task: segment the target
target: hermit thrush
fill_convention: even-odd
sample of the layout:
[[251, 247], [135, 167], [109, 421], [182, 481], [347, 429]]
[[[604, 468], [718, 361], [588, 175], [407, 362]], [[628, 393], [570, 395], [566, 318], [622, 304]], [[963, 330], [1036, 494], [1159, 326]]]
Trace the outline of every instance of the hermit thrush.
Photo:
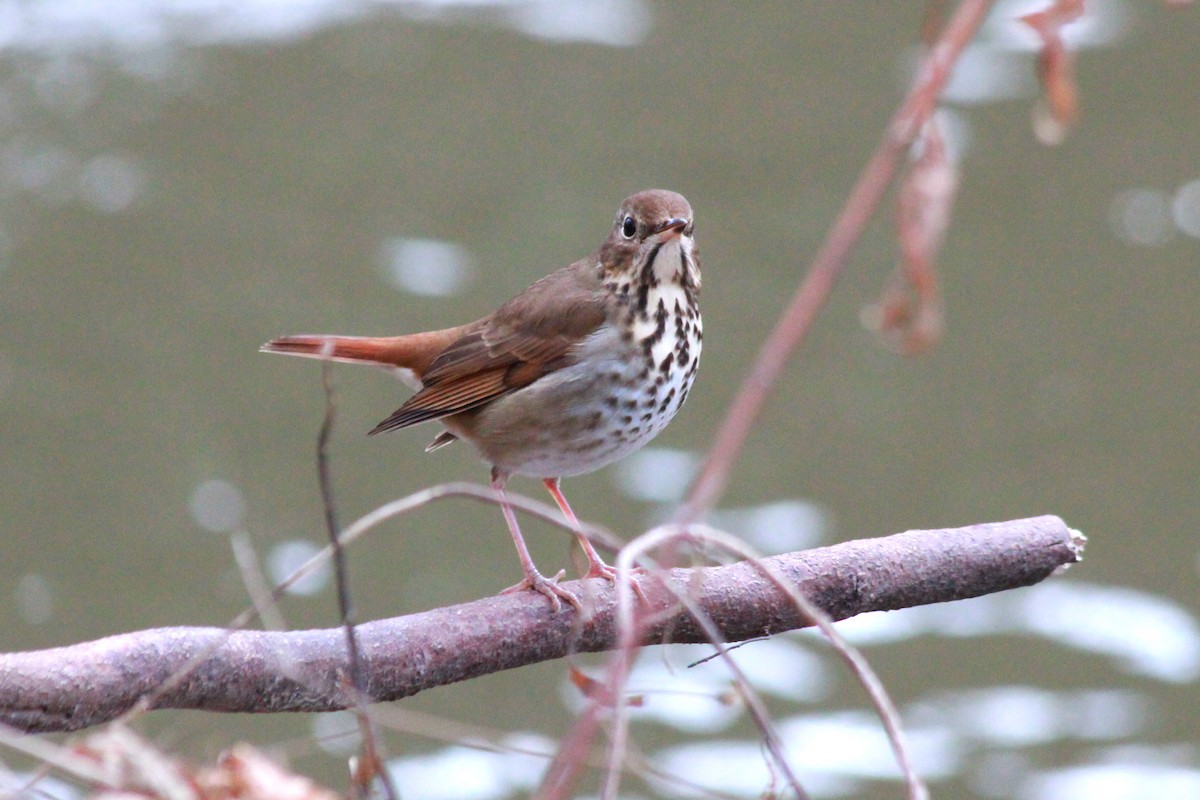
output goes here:
[[587, 577], [616, 578], [580, 530], [577, 520], [559, 488], [559, 478], [593, 471], [638, 450], [665, 427], [685, 401], [697, 370], [702, 341], [699, 301], [701, 278], [690, 205], [680, 194], [652, 189], [628, 197], [619, 208], [611, 232], [595, 253], [539, 280], [484, 319], [448, 329], [390, 337], [295, 335], [272, 340], [262, 351], [395, 367], [418, 392], [372, 430], [373, 434], [436, 419], [446, 428], [425, 450], [431, 451], [462, 438], [472, 443], [492, 468], [491, 479], [522, 564], [525, 579], [505, 592], [531, 588], [546, 595], [558, 610], [561, 597], [579, 609], [578, 597], [536, 569], [504, 493], [510, 475], [540, 477], [571, 524], [590, 564]]

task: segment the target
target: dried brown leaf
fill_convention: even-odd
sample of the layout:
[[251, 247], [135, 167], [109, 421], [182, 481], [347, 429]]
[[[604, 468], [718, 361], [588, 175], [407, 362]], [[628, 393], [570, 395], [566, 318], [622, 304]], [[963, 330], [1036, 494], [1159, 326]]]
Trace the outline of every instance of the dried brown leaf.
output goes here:
[[1074, 125], [1079, 113], [1079, 103], [1073, 56], [1066, 47], [1062, 37], [1062, 28], [1078, 19], [1084, 12], [1084, 0], [1056, 0], [1044, 10], [1021, 16], [1020, 20], [1032, 29], [1043, 42], [1038, 58], [1038, 71], [1044, 90], [1040, 112], [1043, 117], [1037, 121], [1037, 132], [1040, 140], [1048, 144], [1060, 142], [1068, 129]]
[[918, 145], [920, 154], [911, 165], [901, 184], [897, 201], [897, 232], [900, 251], [900, 263], [890, 283], [877, 303], [863, 311], [863, 324], [880, 334], [889, 347], [904, 354], [912, 354], [926, 350], [940, 339], [944, 326], [938, 278], [935, 269], [935, 263], [951, 219], [958, 183], [957, 168], [949, 157], [945, 142], [934, 118], [924, 128]]
[[[615, 698], [606, 684], [587, 675], [572, 664], [568, 669], [569, 680], [584, 696], [604, 706], [612, 707], [616, 706]], [[626, 695], [623, 705], [631, 707], [639, 707], [644, 705], [645, 699], [642, 694]]]

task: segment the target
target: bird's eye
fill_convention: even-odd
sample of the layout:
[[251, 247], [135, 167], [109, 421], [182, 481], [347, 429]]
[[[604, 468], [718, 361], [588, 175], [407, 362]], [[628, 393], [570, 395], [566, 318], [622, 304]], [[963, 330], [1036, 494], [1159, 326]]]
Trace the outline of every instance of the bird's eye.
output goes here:
[[628, 215], [623, 219], [622, 230], [622, 235], [627, 239], [632, 239], [636, 232], [636, 223], [633, 217]]

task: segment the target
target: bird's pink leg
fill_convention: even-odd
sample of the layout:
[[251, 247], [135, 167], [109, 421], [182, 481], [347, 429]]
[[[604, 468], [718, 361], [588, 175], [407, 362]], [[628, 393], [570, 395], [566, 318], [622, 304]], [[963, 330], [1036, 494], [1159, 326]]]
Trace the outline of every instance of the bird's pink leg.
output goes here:
[[[600, 577], [616, 584], [619, 573], [617, 569], [605, 563], [587, 537], [583, 533], [579, 522], [560, 489], [560, 482], [558, 478], [546, 478], [543, 482], [564, 515], [574, 528], [575, 534], [589, 562], [589, 569], [584, 578]], [[638, 580], [641, 570], [635, 566], [631, 584], [635, 592], [644, 603], [648, 603], [644, 590]]]
[[585, 578], [601, 577], [615, 583], [617, 574], [617, 570], [605, 563], [588, 538], [583, 534], [580, 523], [560, 489], [560, 482], [558, 478], [546, 478], [543, 483], [566, 518], [571, 524], [590, 566]]
[[492, 487], [496, 494], [519, 556], [525, 577], [521, 582], [502, 591], [501, 595], [528, 589], [532, 589], [546, 596], [551, 602], [556, 612], [561, 609], [561, 600], [565, 600], [578, 611], [583, 611], [579, 598], [572, 592], [558, 585], [558, 579], [563, 575], [561, 571], [552, 578], [545, 577], [537, 570], [520, 531], [514, 512], [507, 500], [505, 489], [508, 477], [493, 470]]

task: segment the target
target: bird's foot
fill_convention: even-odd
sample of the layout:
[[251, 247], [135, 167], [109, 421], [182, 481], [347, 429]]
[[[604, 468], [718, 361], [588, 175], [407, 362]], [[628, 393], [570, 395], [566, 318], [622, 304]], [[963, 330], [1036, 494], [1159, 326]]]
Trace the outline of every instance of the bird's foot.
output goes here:
[[[598, 558], [590, 561], [589, 569], [584, 578], [602, 578], [608, 581], [616, 588], [620, 574], [620, 570], [607, 564], [602, 560]], [[649, 605], [647, 597], [639, 579], [645, 574], [643, 569], [635, 566], [630, 571], [629, 582], [635, 593], [644, 605]]]
[[520, 582], [504, 590], [499, 594], [510, 594], [526, 590], [536, 591], [546, 596], [551, 602], [555, 612], [560, 611], [564, 600], [582, 614], [584, 610], [579, 598], [571, 591], [559, 585], [558, 581], [564, 576], [565, 571], [561, 570], [551, 578], [547, 578], [538, 571], [534, 570], [527, 573], [525, 578]]

